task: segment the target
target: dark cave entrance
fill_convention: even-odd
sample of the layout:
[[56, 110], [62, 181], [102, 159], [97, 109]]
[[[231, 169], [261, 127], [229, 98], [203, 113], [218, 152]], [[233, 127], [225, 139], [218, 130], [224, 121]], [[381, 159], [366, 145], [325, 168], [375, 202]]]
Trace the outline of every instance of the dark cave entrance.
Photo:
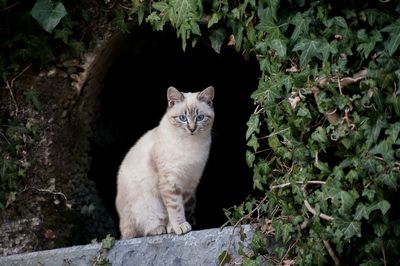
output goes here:
[[104, 86], [100, 94], [99, 106], [91, 144], [91, 154], [92, 160], [89, 177], [96, 182], [97, 188], [106, 207], [112, 214], [117, 228], [118, 220], [114, 204], [116, 193], [116, 177], [119, 165], [126, 153], [141, 135], [158, 124], [167, 107], [166, 91], [169, 86], [174, 86], [183, 91], [199, 91], [211, 85], [215, 87], [216, 93], [214, 104], [216, 116], [213, 131], [213, 141], [209, 159], [198, 189], [195, 215], [196, 223], [192, 229], [199, 229], [219, 227], [227, 221], [222, 210], [241, 203], [252, 190], [252, 173], [245, 161], [246, 141], [245, 143], [246, 122], [254, 107], [249, 97], [258, 84], [259, 70], [255, 60], [246, 60], [231, 47], [224, 47], [220, 54], [215, 53], [209, 45], [198, 43], [195, 48], [188, 47], [186, 52], [182, 51], [181, 42], [175, 37], [175, 33], [161, 32], [153, 32], [147, 29], [141, 29], [129, 35], [126, 48], [112, 65], [104, 81]]

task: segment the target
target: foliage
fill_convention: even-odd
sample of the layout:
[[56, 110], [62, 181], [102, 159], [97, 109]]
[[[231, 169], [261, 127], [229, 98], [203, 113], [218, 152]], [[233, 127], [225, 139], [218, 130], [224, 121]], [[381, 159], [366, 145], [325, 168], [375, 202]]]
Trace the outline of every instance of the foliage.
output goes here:
[[[397, 194], [400, 181], [400, 122], [400, 98], [398, 89], [400, 77], [399, 47], [400, 43], [400, 5], [395, 1], [367, 2], [351, 1], [294, 1], [262, 0], [228, 1], [163, 0], [155, 2], [134, 1], [129, 16], [137, 15], [138, 22], [147, 21], [156, 30], [162, 30], [167, 24], [175, 29], [184, 49], [190, 40], [193, 46], [201, 38], [209, 43], [218, 53], [222, 46], [232, 46], [245, 56], [256, 56], [262, 73], [258, 87], [251, 96], [258, 107], [249, 119], [246, 137], [249, 147], [246, 157], [248, 165], [254, 169], [254, 187], [267, 195], [263, 201], [257, 201], [253, 198], [231, 211], [230, 219], [234, 223], [256, 220], [262, 229], [267, 221], [271, 223], [276, 240], [282, 244], [274, 251], [281, 260], [294, 259], [296, 264], [304, 265], [332, 263], [372, 265], [379, 264], [395, 264], [399, 255], [400, 218], [395, 211], [399, 204]], [[256, 263], [263, 254], [256, 250], [253, 255], [246, 258], [246, 262]]]
[[22, 1], [13, 1], [5, 0], [0, 2], [0, 33], [2, 37], [0, 44], [0, 70], [2, 81], [4, 81], [13, 74], [28, 64], [32, 64], [36, 67], [44, 67], [57, 60], [56, 55], [78, 55], [83, 51], [87, 37], [85, 26], [90, 19], [88, 12], [78, 5], [76, 1], [69, 1], [64, 4], [61, 2], [54, 3], [50, 0], [38, 0], [34, 3], [25, 3]]
[[[14, 1], [2, 0], [0, 4], [0, 97], [1, 101], [0, 118], [0, 212], [14, 201], [21, 184], [27, 177], [27, 173], [33, 163], [28, 151], [32, 147], [37, 135], [38, 130], [26, 111], [24, 115], [18, 112], [17, 104], [15, 98], [23, 101], [25, 106], [30, 106], [31, 110], [41, 111], [42, 107], [39, 98], [39, 90], [22, 84], [18, 79], [28, 68], [35, 69], [48, 66], [52, 63], [61, 61], [66, 57], [79, 55], [85, 47], [85, 22], [89, 22], [90, 18], [87, 11], [76, 5], [77, 1], [70, 1], [64, 6], [63, 2], [54, 3], [50, 0], [38, 0], [34, 3], [25, 3], [25, 1]], [[8, 104], [7, 99], [11, 99], [15, 104]]]
[[18, 184], [24, 181], [27, 175], [27, 171], [32, 167], [32, 158], [28, 155], [26, 151], [33, 144], [36, 139], [37, 134], [37, 130], [32, 121], [28, 120], [27, 121], [8, 118], [0, 119], [0, 152], [1, 156], [0, 165], [0, 212], [11, 204], [16, 198]]

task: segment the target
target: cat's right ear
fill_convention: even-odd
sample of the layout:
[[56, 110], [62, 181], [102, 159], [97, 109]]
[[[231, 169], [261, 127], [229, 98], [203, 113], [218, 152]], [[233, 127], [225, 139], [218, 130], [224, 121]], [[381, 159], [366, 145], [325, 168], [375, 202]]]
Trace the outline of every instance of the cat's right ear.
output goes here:
[[177, 103], [183, 101], [184, 99], [184, 95], [180, 92], [174, 87], [170, 86], [167, 91], [168, 107], [171, 107]]

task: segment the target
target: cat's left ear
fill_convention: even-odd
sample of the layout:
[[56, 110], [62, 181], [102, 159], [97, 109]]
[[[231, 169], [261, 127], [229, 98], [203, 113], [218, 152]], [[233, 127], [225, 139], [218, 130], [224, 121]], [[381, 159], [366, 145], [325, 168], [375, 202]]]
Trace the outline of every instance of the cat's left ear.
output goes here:
[[180, 92], [174, 87], [170, 86], [167, 91], [168, 107], [171, 107], [178, 102], [180, 102], [184, 100], [184, 95]]
[[214, 94], [214, 87], [210, 86], [209, 86], [198, 94], [197, 99], [198, 97], [198, 100], [205, 102], [210, 106], [212, 106], [213, 102]]

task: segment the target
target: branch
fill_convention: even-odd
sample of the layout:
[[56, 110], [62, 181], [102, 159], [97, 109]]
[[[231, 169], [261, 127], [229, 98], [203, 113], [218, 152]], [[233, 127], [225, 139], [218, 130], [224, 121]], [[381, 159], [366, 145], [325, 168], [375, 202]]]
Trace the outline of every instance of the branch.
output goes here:
[[329, 254], [333, 260], [335, 264], [336, 265], [340, 265], [340, 261], [339, 259], [333, 250], [330, 244], [327, 240], [323, 240], [323, 243]]
[[[325, 181], [297, 181], [294, 183], [301, 184], [318, 184], [322, 185], [326, 183]], [[277, 185], [271, 186], [270, 189], [271, 190], [279, 188], [283, 188], [288, 186], [292, 184], [289, 182], [287, 183], [285, 183]]]
[[340, 92], [342, 88], [358, 82], [361, 80], [366, 78], [368, 74], [368, 72], [367, 70], [363, 70], [356, 73], [351, 77], [346, 77], [339, 79], [336, 77], [327, 77], [321, 78], [318, 82], [317, 86], [320, 88], [325, 88], [326, 84], [329, 82], [337, 82], [340, 90]]
[[[304, 201], [304, 204], [309, 212], [310, 212], [314, 215], [316, 215], [316, 213], [315, 209], [311, 206], [307, 200], [306, 198]], [[331, 216], [329, 216], [325, 214], [321, 213], [320, 212], [319, 217], [322, 219], [329, 221], [333, 221], [335, 219]]]

